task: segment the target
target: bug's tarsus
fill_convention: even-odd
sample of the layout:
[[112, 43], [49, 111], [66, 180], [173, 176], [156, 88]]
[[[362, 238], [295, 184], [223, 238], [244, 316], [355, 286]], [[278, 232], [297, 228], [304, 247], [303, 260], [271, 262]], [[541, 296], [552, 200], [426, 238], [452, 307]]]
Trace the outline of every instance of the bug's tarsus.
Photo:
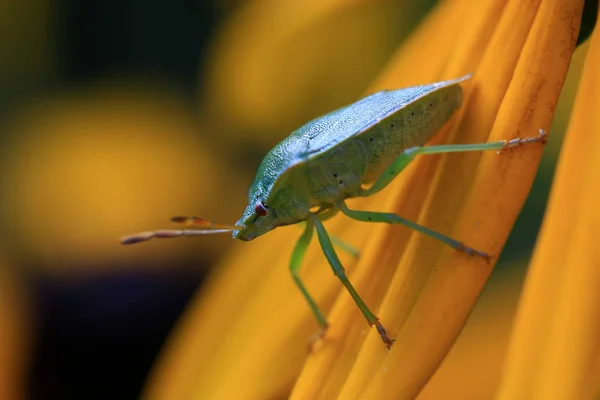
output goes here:
[[487, 261], [485, 262], [490, 262], [492, 258], [492, 256], [486, 253], [472, 248], [464, 245], [462, 242], [459, 246], [456, 250], [460, 252], [463, 252], [471, 256], [477, 256], [482, 258]]
[[326, 325], [320, 328], [319, 332], [318, 332], [314, 335], [315, 339], [323, 339], [325, 335], [329, 328], [329, 324], [326, 324]]
[[316, 350], [316, 346], [322, 342], [329, 327], [328, 323], [327, 325], [323, 326], [319, 331], [311, 336], [308, 343], [308, 352], [311, 353], [315, 351]]
[[379, 321], [376, 321], [374, 324], [380, 336], [387, 347], [389, 349], [391, 349], [392, 345], [395, 343], [395, 339], [390, 338], [387, 334], [387, 331]]
[[538, 142], [542, 144], [547, 144], [547, 134], [544, 130], [540, 128], [539, 130], [539, 134], [536, 136], [521, 138], [517, 138], [509, 140], [505, 140], [504, 150], [520, 146], [526, 144]]
[[538, 141], [543, 144], [546, 144], [547, 142], [547, 133], [541, 128], [539, 128], [539, 134], [534, 138], [538, 138], [537, 142]]

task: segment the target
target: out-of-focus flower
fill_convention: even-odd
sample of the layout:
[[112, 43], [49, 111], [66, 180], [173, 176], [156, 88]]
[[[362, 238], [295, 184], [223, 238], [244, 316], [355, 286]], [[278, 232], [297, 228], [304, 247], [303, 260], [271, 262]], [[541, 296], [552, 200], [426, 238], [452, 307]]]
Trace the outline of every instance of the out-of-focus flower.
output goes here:
[[14, 269], [10, 267], [4, 253], [0, 252], [0, 316], [0, 373], [0, 398], [10, 400], [20, 400], [25, 398], [26, 373], [29, 366], [30, 324], [30, 305], [24, 292], [23, 286], [15, 276]]
[[[368, 327], [352, 300], [334, 278], [316, 242], [309, 249], [301, 275], [327, 315], [332, 328], [310, 355], [303, 344], [318, 328], [287, 272], [294, 239], [301, 233], [293, 227], [278, 229], [254, 243], [237, 246], [212, 278], [202, 296], [190, 308], [161, 358], [147, 389], [147, 399], [197, 398], [202, 399], [240, 398], [249, 399], [280, 398], [290, 395], [294, 399], [339, 398], [392, 399], [416, 397], [441, 363], [457, 337], [493, 268], [489, 263], [446, 248], [431, 239], [399, 227], [358, 223], [339, 217], [329, 223], [330, 231], [362, 249], [358, 262], [342, 258], [359, 293], [397, 340], [389, 352], [376, 332]], [[496, 1], [443, 1], [398, 52], [368, 92], [458, 77], [473, 71], [474, 77], [466, 83], [464, 107], [432, 142], [476, 143], [536, 135], [539, 127], [548, 130], [575, 46], [583, 2], [570, 0]], [[543, 147], [538, 144], [507, 151], [421, 157], [378, 196], [353, 202], [355, 208], [394, 212], [463, 241], [469, 245], [498, 256], [531, 187]]]
[[262, 147], [271, 146], [311, 115], [323, 113], [342, 105], [350, 97], [358, 95], [377, 73], [391, 53], [399, 37], [405, 36], [413, 23], [422, 12], [422, 6], [417, 2], [403, 0], [395, 1], [299, 0], [260, 0], [243, 3], [217, 32], [213, 48], [208, 57], [203, 81], [204, 97], [203, 117], [221, 134], [215, 140], [223, 141], [229, 147], [245, 148], [249, 143]]
[[86, 273], [80, 265], [93, 265], [99, 268], [121, 268], [125, 265], [148, 265], [160, 260], [171, 260], [194, 248], [205, 261], [214, 257], [230, 242], [225, 238], [210, 238], [199, 242], [181, 241], [126, 248], [117, 244], [120, 236], [137, 231], [167, 226], [173, 213], [193, 214], [199, 209], [218, 219], [232, 219], [236, 216], [227, 213], [236, 206], [243, 207], [243, 196], [232, 196], [233, 189], [239, 187], [238, 178], [244, 174], [233, 175], [225, 165], [223, 156], [211, 150], [199, 135], [199, 127], [192, 112], [176, 94], [156, 86], [106, 81], [101, 85], [88, 87], [79, 91], [42, 99], [13, 117], [13, 121], [7, 132], [0, 161], [0, 228], [7, 233], [11, 251], [19, 254], [23, 263], [36, 264], [55, 272], [62, 272], [70, 268], [80, 274]]

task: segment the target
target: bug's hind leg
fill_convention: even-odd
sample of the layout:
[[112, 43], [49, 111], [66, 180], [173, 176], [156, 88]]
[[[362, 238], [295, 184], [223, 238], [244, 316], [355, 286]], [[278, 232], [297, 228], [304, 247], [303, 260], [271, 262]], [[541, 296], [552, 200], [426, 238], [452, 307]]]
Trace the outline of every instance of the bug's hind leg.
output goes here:
[[342, 213], [355, 220], [366, 222], [374, 222], [404, 225], [419, 232], [431, 237], [442, 242], [452, 248], [458, 251], [464, 252], [472, 256], [478, 256], [489, 262], [492, 257], [486, 253], [466, 246], [462, 243], [438, 232], [430, 229], [392, 213], [350, 210], [343, 201], [338, 203], [338, 207]]
[[541, 128], [537, 136], [492, 142], [487, 143], [469, 144], [441, 145], [421, 147], [415, 147], [407, 149], [397, 157], [395, 161], [384, 171], [371, 187], [362, 190], [359, 196], [366, 197], [375, 194], [383, 189], [418, 155], [481, 151], [493, 150], [498, 152], [522, 145], [540, 142], [545, 144], [547, 135]]

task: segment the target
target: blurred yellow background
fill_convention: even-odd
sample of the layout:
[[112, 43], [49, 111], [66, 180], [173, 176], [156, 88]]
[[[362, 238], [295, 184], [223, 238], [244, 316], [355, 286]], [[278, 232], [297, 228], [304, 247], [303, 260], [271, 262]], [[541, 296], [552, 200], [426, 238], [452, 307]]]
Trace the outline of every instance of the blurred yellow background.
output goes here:
[[[395, 50], [435, 2], [411, 0], [385, 1], [279, 1], [275, 0], [174, 2], [134, 1], [126, 4], [116, 1], [26, 1], [0, 3], [0, 207], [0, 309], [3, 315], [0, 332], [0, 388], [0, 398], [116, 398], [136, 398], [155, 357], [183, 307], [212, 265], [233, 245], [240, 245], [226, 236], [153, 242], [122, 248], [117, 241], [124, 234], [167, 226], [172, 215], [201, 215], [216, 221], [234, 223], [245, 206], [247, 189], [264, 153], [305, 121], [358, 99]], [[451, 353], [420, 398], [490, 398], [497, 383], [518, 295], [543, 213], [562, 137], [566, 128], [586, 49], [585, 45], [578, 48], [558, 108], [536, 183], [483, 296]], [[247, 264], [260, 275], [260, 265]]]

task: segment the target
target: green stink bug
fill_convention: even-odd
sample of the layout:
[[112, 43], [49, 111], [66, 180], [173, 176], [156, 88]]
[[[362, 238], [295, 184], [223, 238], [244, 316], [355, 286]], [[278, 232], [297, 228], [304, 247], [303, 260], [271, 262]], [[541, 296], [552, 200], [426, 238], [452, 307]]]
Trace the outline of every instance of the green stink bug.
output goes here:
[[447, 121], [462, 104], [462, 90], [459, 84], [471, 77], [467, 75], [462, 78], [402, 89], [378, 92], [347, 106], [315, 119], [298, 129], [271, 150], [262, 161], [249, 192], [249, 203], [236, 225], [217, 224], [198, 217], [174, 217], [171, 221], [195, 225], [202, 229], [164, 230], [146, 232], [123, 238], [121, 244], [132, 244], [156, 238], [166, 238], [232, 232], [234, 238], [249, 241], [277, 227], [306, 221], [306, 226], [292, 253], [290, 267], [293, 278], [308, 303], [324, 334], [329, 324], [299, 277], [298, 272], [315, 228], [323, 252], [335, 274], [347, 289], [369, 324], [375, 327], [389, 349], [393, 343], [382, 324], [363, 301], [347, 277], [336, 253], [332, 240], [321, 222], [340, 211], [350, 218], [361, 221], [404, 225], [434, 238], [459, 251], [489, 260], [490, 256], [449, 237], [391, 213], [352, 210], [346, 206], [345, 199], [370, 196], [385, 188], [417, 155], [490, 150], [501, 150], [532, 142], [545, 142], [545, 131], [534, 137], [480, 144], [423, 146]]

